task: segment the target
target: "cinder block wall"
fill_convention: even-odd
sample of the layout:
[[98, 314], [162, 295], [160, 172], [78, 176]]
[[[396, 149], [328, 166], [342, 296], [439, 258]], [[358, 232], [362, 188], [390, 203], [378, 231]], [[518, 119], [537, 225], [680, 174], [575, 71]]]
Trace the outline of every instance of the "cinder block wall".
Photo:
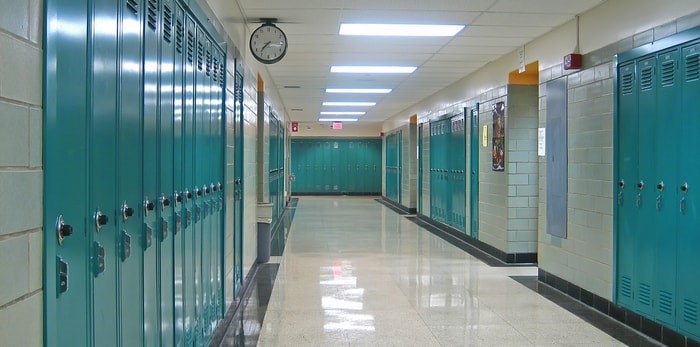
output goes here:
[[0, 124], [0, 215], [0, 344], [4, 346], [41, 346], [43, 314], [42, 271], [43, 252], [42, 239], [43, 174], [42, 167], [42, 70], [42, 33], [43, 3], [39, 0], [3, 0], [0, 4]]

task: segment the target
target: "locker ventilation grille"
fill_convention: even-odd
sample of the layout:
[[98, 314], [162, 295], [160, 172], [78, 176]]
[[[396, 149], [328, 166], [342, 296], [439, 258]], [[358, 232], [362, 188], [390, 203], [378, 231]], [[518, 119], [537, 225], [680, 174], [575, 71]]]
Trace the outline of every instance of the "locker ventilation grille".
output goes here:
[[170, 44], [172, 41], [172, 9], [166, 4], [164, 4], [163, 11], [163, 37], [166, 42]]
[[199, 71], [202, 71], [204, 62], [204, 47], [201, 41], [198, 41], [197, 50], [197, 67]]
[[627, 95], [632, 94], [633, 90], [633, 74], [631, 73], [627, 73], [622, 76], [622, 93], [623, 95]]
[[157, 11], [158, 7], [157, 4], [157, 0], [148, 0], [147, 13], [147, 23], [150, 28], [154, 31], [157, 29]]
[[698, 321], [698, 303], [694, 301], [687, 299], [683, 299], [683, 320], [688, 323], [692, 325], [697, 325]]
[[135, 0], [127, 0], [126, 3], [127, 8], [135, 15], [139, 14], [138, 13], [138, 2]]
[[653, 69], [650, 67], [645, 67], [641, 72], [640, 85], [642, 90], [644, 91], [651, 90], [653, 86]]
[[645, 306], [651, 306], [651, 289], [649, 285], [640, 282], [639, 287], [639, 303]]
[[211, 75], [212, 65], [212, 55], [210, 50], [207, 50], [206, 53], [205, 58], [206, 56], [206, 69], [205, 71], [207, 76], [209, 76]]
[[700, 79], [700, 54], [694, 54], [686, 56], [686, 81], [692, 81]]
[[675, 74], [674, 75], [675, 69], [675, 65], [674, 61], [670, 60], [671, 61], [666, 61], [662, 63], [661, 72], [661, 83], [664, 87], [668, 86], [672, 86], [674, 84]]
[[667, 315], [673, 315], [673, 305], [674, 301], [673, 294], [665, 291], [660, 291], [659, 294], [659, 310], [663, 313]]
[[219, 77], [220, 86], [223, 87], [224, 85], [226, 73], [226, 68], [224, 64], [224, 62], [222, 62], [220, 66], [220, 79]]
[[184, 27], [181, 19], [179, 17], [176, 21], [176, 41], [175, 39], [177, 53], [182, 53], [183, 51]]
[[189, 63], [193, 63], [194, 57], [194, 44], [195, 46], [194, 39], [194, 33], [188, 30], [187, 35], [187, 59]]
[[620, 295], [626, 298], [631, 299], [632, 297], [632, 282], [630, 277], [626, 276], [622, 276], [621, 278], [620, 289]]
[[213, 59], [213, 70], [212, 79], [214, 82], [218, 82], [219, 70], [218, 72], [219, 66], [218, 59], [214, 58], [216, 59]]

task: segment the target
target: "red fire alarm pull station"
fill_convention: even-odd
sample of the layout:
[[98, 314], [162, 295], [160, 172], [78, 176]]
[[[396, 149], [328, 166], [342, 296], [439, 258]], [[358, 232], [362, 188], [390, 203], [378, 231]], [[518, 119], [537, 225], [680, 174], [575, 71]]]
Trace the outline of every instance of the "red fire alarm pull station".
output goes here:
[[292, 132], [298, 132], [299, 128], [298, 127], [298, 122], [292, 122], [291, 129]]
[[582, 54], [572, 53], [570, 54], [569, 54], [564, 57], [563, 68], [566, 70], [578, 70], [582, 68]]
[[343, 123], [341, 122], [333, 122], [332, 125], [332, 129], [335, 130], [341, 130], [343, 127]]

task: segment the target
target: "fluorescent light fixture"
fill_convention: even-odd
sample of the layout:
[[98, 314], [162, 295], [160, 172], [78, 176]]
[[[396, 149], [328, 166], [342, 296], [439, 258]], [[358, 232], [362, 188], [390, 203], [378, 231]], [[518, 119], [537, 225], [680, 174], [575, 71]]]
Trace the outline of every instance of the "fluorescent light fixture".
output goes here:
[[359, 107], [366, 106], [375, 106], [377, 102], [323, 102], [323, 106], [355, 106]]
[[328, 88], [327, 90], [326, 88], [326, 93], [367, 93], [384, 94], [389, 93], [393, 90], [391, 89], [345, 89], [341, 88], [337, 89], [332, 88]]
[[331, 66], [331, 72], [334, 73], [402, 73], [406, 74], [414, 72], [418, 68], [414, 66]]
[[359, 119], [355, 118], [319, 118], [319, 121], [322, 122], [355, 122]]
[[465, 28], [465, 25], [437, 25], [415, 24], [367, 24], [341, 23], [339, 34], [344, 35], [377, 36], [453, 36]]
[[325, 112], [320, 112], [321, 115], [363, 115], [367, 112], [357, 111], [346, 111], [337, 112], [331, 111], [323, 111]]

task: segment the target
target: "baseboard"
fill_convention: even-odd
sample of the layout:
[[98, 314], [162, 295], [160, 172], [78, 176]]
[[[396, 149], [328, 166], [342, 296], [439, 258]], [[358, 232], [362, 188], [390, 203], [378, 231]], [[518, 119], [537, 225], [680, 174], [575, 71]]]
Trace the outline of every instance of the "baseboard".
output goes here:
[[382, 193], [374, 192], [356, 192], [352, 193], [346, 192], [294, 192], [291, 196], [380, 196]]
[[383, 196], [382, 197], [381, 199], [374, 199], [378, 202], [388, 207], [399, 214], [404, 215], [415, 215], [417, 212], [416, 208], [410, 208], [403, 205], [387, 198]]

